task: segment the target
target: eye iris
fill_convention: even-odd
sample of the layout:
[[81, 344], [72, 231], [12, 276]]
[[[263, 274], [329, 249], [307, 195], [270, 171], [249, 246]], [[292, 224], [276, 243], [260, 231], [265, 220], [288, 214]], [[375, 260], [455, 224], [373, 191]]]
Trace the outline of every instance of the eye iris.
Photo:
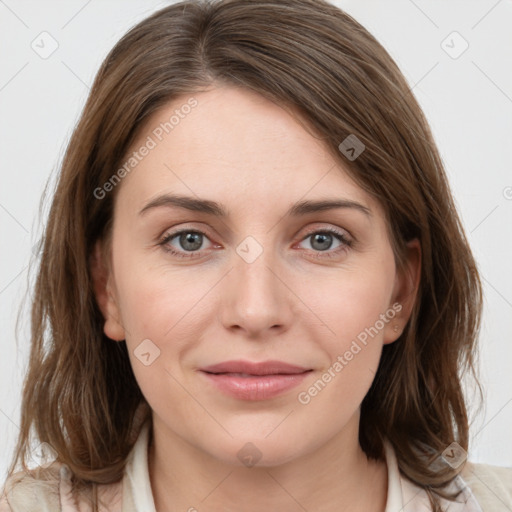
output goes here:
[[[332, 235], [324, 233], [318, 233], [313, 236], [313, 239], [311, 244], [314, 249], [322, 251], [325, 250], [329, 249], [332, 243]], [[319, 242], [320, 246], [321, 247], [315, 247], [315, 242]]]
[[200, 248], [202, 244], [202, 235], [199, 233], [189, 233], [191, 232], [180, 235], [179, 241], [181, 246], [184, 249], [188, 251], [192, 251], [196, 250]]

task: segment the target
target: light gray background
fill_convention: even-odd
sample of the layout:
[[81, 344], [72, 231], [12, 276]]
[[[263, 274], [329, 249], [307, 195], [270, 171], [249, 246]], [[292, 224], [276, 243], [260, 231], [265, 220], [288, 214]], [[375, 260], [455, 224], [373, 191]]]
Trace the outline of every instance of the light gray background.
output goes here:
[[[457, 203], [483, 278], [486, 302], [480, 348], [480, 372], [486, 395], [485, 408], [474, 418], [469, 458], [474, 461], [512, 466], [512, 271], [510, 267], [512, 248], [512, 3], [508, 0], [453, 1], [401, 0], [387, 1], [343, 0], [335, 3], [352, 15], [375, 35], [397, 61], [429, 119], [446, 166]], [[1, 250], [0, 281], [0, 330], [2, 334], [0, 364], [0, 481], [9, 461], [18, 429], [21, 382], [27, 359], [29, 327], [27, 309], [20, 320], [19, 345], [15, 340], [15, 321], [20, 304], [30, 283], [27, 268], [33, 248], [41, 233], [41, 219], [38, 213], [40, 197], [46, 181], [55, 173], [96, 71], [109, 50], [128, 28], [168, 2], [133, 0], [88, 0], [46, 1], [0, 0], [0, 150], [1, 176], [0, 199]], [[59, 45], [52, 55], [44, 59], [31, 48], [33, 44], [41, 52], [51, 50], [52, 37]], [[455, 59], [465, 43], [454, 32], [458, 32], [470, 47]]]

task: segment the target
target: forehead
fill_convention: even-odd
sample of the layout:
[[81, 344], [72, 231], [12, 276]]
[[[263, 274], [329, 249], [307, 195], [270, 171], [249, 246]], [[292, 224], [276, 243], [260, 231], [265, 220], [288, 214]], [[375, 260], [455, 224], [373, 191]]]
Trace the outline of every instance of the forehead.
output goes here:
[[274, 103], [249, 90], [232, 87], [217, 87], [207, 91], [178, 97], [153, 114], [141, 129], [125, 160], [135, 151], [140, 153], [144, 145], [150, 147], [123, 181], [124, 195], [137, 204], [163, 192], [176, 192], [217, 199], [246, 209], [285, 206], [302, 198], [341, 196], [377, 208], [372, 198], [351, 179], [341, 163], [335, 160], [325, 144], [304, 127], [295, 117]]

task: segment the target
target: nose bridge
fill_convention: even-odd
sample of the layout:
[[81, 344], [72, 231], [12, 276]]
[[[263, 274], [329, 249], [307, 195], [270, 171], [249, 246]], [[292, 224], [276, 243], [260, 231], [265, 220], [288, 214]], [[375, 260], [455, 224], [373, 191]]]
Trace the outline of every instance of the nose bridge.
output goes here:
[[249, 236], [236, 247], [236, 252], [233, 256], [233, 267], [229, 275], [230, 285], [228, 289], [224, 309], [223, 319], [226, 327], [238, 326], [249, 332], [254, 333], [268, 329], [277, 325], [284, 326], [289, 320], [289, 298], [286, 293], [286, 288], [275, 275], [279, 273], [278, 257], [270, 244], [271, 237], [266, 237], [263, 243]]

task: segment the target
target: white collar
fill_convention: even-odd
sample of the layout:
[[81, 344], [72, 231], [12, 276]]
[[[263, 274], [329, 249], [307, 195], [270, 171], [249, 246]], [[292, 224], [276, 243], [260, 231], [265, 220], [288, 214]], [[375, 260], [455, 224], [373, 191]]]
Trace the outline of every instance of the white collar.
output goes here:
[[[388, 472], [388, 494], [385, 512], [431, 512], [432, 510], [427, 494], [424, 489], [405, 478], [400, 474], [395, 452], [390, 442], [385, 438], [384, 443], [385, 456]], [[446, 512], [483, 512], [471, 490], [459, 474], [454, 480], [447, 489], [452, 490], [462, 490], [456, 501], [449, 501], [441, 498], [441, 505]]]

